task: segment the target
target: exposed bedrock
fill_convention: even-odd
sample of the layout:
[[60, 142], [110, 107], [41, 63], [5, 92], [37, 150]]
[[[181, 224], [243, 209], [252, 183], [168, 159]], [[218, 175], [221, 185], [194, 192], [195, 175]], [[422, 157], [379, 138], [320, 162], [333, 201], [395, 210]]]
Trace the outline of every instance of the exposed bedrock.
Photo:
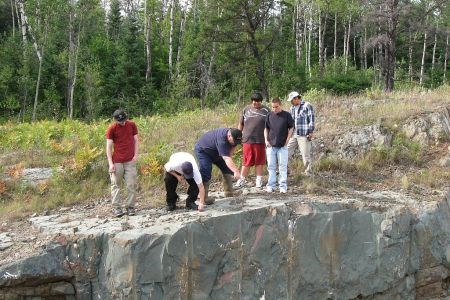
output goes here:
[[42, 231], [58, 230], [59, 234], [55, 242], [46, 246], [41, 254], [0, 267], [0, 299], [22, 299], [26, 297], [61, 297], [56, 299], [374, 299], [429, 299], [449, 296], [450, 279], [450, 193], [439, 203], [419, 203], [402, 194], [362, 193], [353, 199], [325, 199], [300, 196], [282, 200], [255, 198], [221, 200], [201, 216], [196, 212], [181, 212], [182, 218], [163, 215], [156, 222], [148, 223], [144, 212], [123, 222], [115, 221], [104, 224], [94, 219], [85, 219], [73, 229], [74, 225], [62, 216], [49, 216], [33, 218], [30, 222]]

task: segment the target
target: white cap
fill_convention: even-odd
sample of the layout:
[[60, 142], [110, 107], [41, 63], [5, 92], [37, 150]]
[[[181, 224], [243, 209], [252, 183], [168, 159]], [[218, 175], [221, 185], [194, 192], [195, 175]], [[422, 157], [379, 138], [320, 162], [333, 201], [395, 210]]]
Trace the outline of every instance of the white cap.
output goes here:
[[295, 91], [291, 91], [293, 92], [289, 93], [288, 97], [288, 101], [292, 101], [293, 99], [294, 98], [299, 96], [301, 95], [297, 92]]

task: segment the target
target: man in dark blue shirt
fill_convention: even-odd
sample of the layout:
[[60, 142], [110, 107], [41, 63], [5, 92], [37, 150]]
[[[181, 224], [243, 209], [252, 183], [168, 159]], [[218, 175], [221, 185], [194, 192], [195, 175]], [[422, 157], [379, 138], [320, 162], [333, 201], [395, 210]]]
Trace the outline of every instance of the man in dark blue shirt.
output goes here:
[[264, 134], [265, 138], [268, 163], [268, 170], [269, 176], [266, 188], [266, 192], [273, 192], [276, 187], [276, 168], [278, 164], [279, 174], [278, 182], [280, 193], [287, 193], [287, 183], [288, 143], [292, 135], [294, 126], [294, 121], [289, 112], [282, 110], [281, 101], [278, 97], [273, 99], [271, 103], [272, 112], [267, 115]]
[[233, 196], [232, 178], [239, 179], [240, 177], [240, 172], [233, 161], [232, 156], [235, 150], [236, 146], [240, 144], [242, 140], [242, 131], [235, 128], [217, 128], [206, 133], [199, 139], [195, 146], [195, 152], [199, 163], [200, 171], [205, 189], [205, 203], [210, 204], [214, 203], [214, 199], [208, 197], [208, 193], [213, 163], [221, 170], [223, 177], [223, 183], [226, 197]]

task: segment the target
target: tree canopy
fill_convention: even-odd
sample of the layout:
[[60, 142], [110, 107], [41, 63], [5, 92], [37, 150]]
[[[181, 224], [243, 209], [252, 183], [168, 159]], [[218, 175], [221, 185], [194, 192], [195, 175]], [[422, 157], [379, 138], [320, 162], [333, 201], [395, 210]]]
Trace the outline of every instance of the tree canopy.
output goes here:
[[128, 110], [131, 115], [162, 114], [226, 104], [248, 102], [252, 90], [260, 90], [266, 99], [276, 96], [284, 97], [292, 90], [305, 92], [312, 88], [323, 89], [336, 94], [347, 94], [373, 87], [390, 91], [394, 89], [414, 86], [433, 87], [448, 83], [448, 60], [450, 25], [450, 8], [447, 0], [356, 0], [350, 1], [332, 0], [120, 0], [0, 0], [0, 120], [32, 121], [38, 119], [53, 119], [74, 118], [86, 120], [109, 116], [118, 106]]

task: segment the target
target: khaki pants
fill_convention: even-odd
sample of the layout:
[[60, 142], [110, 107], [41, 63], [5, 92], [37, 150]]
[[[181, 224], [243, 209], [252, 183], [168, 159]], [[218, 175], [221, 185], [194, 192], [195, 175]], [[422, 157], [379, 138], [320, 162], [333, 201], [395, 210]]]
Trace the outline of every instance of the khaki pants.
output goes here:
[[112, 203], [114, 207], [121, 207], [120, 195], [120, 187], [122, 183], [122, 179], [124, 179], [127, 187], [128, 193], [126, 207], [134, 207], [136, 200], [136, 185], [137, 177], [136, 162], [131, 161], [123, 163], [115, 163], [115, 172], [110, 174], [111, 183], [111, 187]]
[[301, 155], [302, 155], [303, 163], [305, 167], [305, 171], [309, 174], [312, 170], [312, 166], [311, 145], [311, 141], [310, 141], [304, 136], [294, 136], [289, 140], [288, 145], [288, 152], [289, 160], [291, 159], [296, 149], [299, 148]]

